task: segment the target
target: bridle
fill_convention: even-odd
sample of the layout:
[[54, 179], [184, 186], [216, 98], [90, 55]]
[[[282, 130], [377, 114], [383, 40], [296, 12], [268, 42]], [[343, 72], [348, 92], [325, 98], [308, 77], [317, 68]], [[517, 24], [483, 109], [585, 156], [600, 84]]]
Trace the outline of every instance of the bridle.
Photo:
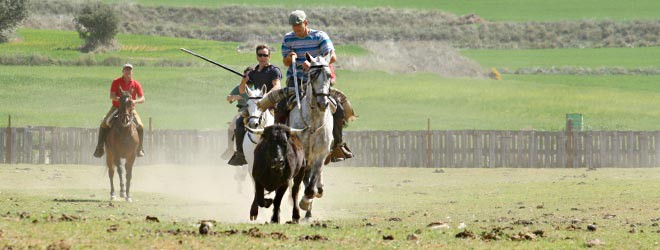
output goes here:
[[[133, 113], [131, 109], [133, 109], [129, 106], [130, 104], [130, 96], [122, 96], [121, 98], [121, 102], [120, 109], [118, 113], [118, 119], [122, 127], [126, 128], [127, 127], [131, 126], [133, 122]], [[128, 120], [125, 123], [124, 120]]]
[[[248, 113], [247, 119], [245, 124], [244, 122], [244, 125], [248, 125], [246, 123], [250, 121], [248, 120], [254, 119], [258, 119], [258, 120], [257, 124], [261, 124], [265, 118], [264, 115], [265, 112], [263, 112], [258, 116], [251, 115]], [[249, 100], [260, 100], [263, 98], [260, 96], [258, 97], [248, 97]], [[254, 101], [257, 102], [259, 101]]]
[[[328, 65], [312, 65], [314, 66], [310, 66], [310, 70], [308, 80], [308, 86], [312, 81], [312, 79], [316, 80], [320, 75], [321, 73], [325, 72], [324, 70], [320, 70], [318, 69], [323, 69], [329, 67]], [[324, 96], [326, 97], [330, 96], [329, 90], [326, 94], [323, 88], [320, 93], [312, 86], [312, 93], [314, 97]], [[316, 69], [314, 70], [311, 69]]]
[[[247, 127], [248, 124], [251, 119], [258, 119], [257, 122], [257, 126], [262, 123], [265, 122], [266, 116], [265, 118], [265, 113], [270, 111], [265, 110], [267, 111], [260, 112], [262, 113], [258, 116], [250, 115], [249, 110], [248, 112], [248, 116], [243, 125]], [[255, 144], [259, 143], [253, 138], [252, 137], [252, 131], [251, 133], [248, 129], [247, 134], [247, 136], [250, 141], [254, 144]], [[258, 100], [254, 102], [257, 102], [263, 98], [262, 96], [259, 96], [255, 97], [248, 97], [249, 100]]]

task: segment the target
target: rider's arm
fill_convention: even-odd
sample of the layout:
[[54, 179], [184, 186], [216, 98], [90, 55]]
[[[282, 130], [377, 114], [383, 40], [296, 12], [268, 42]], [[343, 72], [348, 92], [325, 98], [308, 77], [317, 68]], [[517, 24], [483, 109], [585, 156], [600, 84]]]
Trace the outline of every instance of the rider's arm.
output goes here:
[[138, 98], [132, 102], [136, 103], [144, 103], [145, 101], [145, 97], [143, 96], [138, 96]]
[[272, 87], [270, 91], [268, 92], [275, 90], [277, 90], [281, 88], [280, 83], [280, 79], [275, 78], [277, 79], [272, 80]]
[[331, 53], [330, 61], [329, 64], [334, 64], [332, 63], [336, 62], [337, 59], [336, 56], [334, 49]]
[[298, 55], [294, 52], [292, 51], [288, 53], [287, 56], [283, 58], [283, 62], [284, 66], [289, 67], [292, 63], [292, 56], [296, 56]]
[[118, 96], [113, 92], [111, 92], [110, 95], [110, 99], [113, 101], [119, 101], [119, 96]]
[[231, 103], [238, 100], [242, 99], [243, 98], [239, 95], [229, 95], [227, 96], [227, 100], [230, 104]]
[[251, 71], [252, 70], [245, 70], [244, 72], [244, 76], [242, 79], [240, 84], [239, 85], [239, 94], [244, 95], [242, 94], [246, 94], [247, 83], [250, 81], [249, 73], [250, 75]]

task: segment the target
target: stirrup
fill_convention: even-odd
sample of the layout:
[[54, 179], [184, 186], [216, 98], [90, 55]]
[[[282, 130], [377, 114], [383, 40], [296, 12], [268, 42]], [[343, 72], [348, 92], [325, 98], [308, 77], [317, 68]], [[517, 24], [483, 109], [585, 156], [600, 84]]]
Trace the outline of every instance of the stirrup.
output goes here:
[[330, 157], [330, 161], [334, 162], [338, 162], [343, 161], [347, 158], [342, 149], [338, 146], [337, 146], [333, 148], [329, 157]]
[[348, 159], [353, 158], [353, 154], [348, 147], [346, 143], [342, 143], [344, 144], [339, 145], [339, 149], [341, 150], [347, 160]]

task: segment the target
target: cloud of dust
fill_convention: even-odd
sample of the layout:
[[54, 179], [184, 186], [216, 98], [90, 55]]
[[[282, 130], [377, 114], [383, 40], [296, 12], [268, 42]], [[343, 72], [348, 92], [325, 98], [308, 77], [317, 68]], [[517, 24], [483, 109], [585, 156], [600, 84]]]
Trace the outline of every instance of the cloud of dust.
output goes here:
[[368, 56], [358, 57], [349, 57], [340, 59], [338, 63], [343, 68], [354, 70], [373, 70], [384, 71], [394, 73], [404, 73], [427, 72], [435, 73], [447, 77], [485, 77], [485, 72], [477, 62], [463, 56], [455, 49], [446, 43], [434, 41], [370, 41], [361, 45], [370, 52]]
[[[218, 166], [151, 166], [139, 167], [134, 170], [134, 183], [135, 191], [157, 193], [180, 198], [187, 203], [177, 208], [175, 216], [182, 218], [209, 219], [225, 222], [249, 222], [249, 212], [254, 193], [253, 183], [247, 171], [247, 166], [238, 167], [223, 164]], [[268, 221], [272, 213], [272, 207], [267, 209], [260, 208], [260, 214], [258, 222]], [[283, 204], [281, 218], [286, 219], [285, 209]], [[282, 203], [288, 203], [284, 198]]]

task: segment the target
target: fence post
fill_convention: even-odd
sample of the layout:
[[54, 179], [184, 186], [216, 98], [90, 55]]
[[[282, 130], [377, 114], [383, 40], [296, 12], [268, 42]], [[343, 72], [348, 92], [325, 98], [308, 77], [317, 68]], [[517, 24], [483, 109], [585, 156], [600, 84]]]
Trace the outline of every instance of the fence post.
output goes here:
[[6, 160], [7, 158], [7, 163], [11, 164], [12, 160], [12, 147], [13, 139], [11, 127], [11, 115], [8, 115], [8, 119], [7, 136], [7, 153]]
[[426, 155], [426, 166], [427, 168], [431, 166], [430, 161], [431, 156], [430, 153], [431, 142], [430, 123], [430, 118], [427, 118], [427, 136]]
[[566, 125], [566, 148], [567, 158], [566, 163], [567, 163], [566, 167], [569, 168], [573, 168], [574, 150], [574, 146], [573, 139], [574, 141], [572, 121], [571, 123], [570, 120], [567, 120]]

